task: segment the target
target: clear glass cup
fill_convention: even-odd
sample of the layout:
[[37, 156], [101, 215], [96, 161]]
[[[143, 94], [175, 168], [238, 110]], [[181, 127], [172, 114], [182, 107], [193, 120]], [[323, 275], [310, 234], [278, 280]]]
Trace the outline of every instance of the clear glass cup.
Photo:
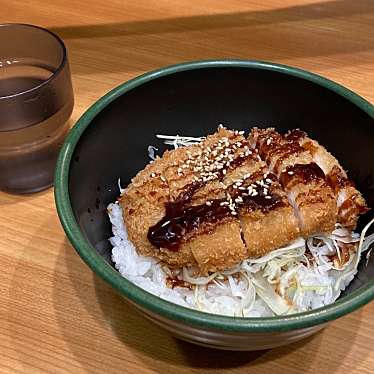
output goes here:
[[70, 127], [69, 121], [74, 103], [73, 91], [66, 49], [64, 43], [58, 36], [47, 30], [33, 25], [17, 24], [2, 24], [0, 28], [0, 190], [15, 193], [27, 193], [39, 191], [50, 187], [53, 183], [54, 170], [59, 150]]

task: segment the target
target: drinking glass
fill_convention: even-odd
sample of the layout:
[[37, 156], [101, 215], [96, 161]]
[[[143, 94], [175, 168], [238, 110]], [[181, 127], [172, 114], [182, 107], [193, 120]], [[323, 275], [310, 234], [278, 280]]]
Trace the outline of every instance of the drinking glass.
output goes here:
[[1, 24], [0, 29], [0, 190], [15, 193], [26, 193], [35, 192], [50, 187], [53, 183], [55, 165], [59, 150], [69, 129], [69, 120], [74, 104], [73, 91], [67, 53], [64, 43], [57, 35], [45, 29], [36, 26], [23, 24]]

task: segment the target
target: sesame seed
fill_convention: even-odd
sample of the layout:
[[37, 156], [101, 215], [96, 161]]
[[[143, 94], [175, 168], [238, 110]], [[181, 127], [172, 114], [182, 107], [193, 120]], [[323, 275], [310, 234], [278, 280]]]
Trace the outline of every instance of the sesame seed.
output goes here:
[[150, 173], [152, 174], [150, 175], [152, 178], [156, 176], [156, 173], [152, 172], [154, 173]]
[[272, 180], [268, 178], [266, 178], [266, 182], [271, 184], [272, 182]]
[[290, 172], [289, 170], [288, 175], [293, 175], [295, 173], [291, 171]]
[[265, 196], [265, 199], [271, 199], [271, 197], [272, 196], [269, 195]]
[[160, 179], [164, 182], [166, 182], [166, 180], [164, 176], [160, 176]]
[[243, 135], [244, 133], [244, 131], [239, 131], [238, 133], [239, 135]]
[[236, 214], [237, 216], [237, 212], [235, 211], [231, 211], [231, 214], [235, 216]]
[[222, 171], [223, 175], [226, 175], [226, 169], [222, 169], [224, 170]]

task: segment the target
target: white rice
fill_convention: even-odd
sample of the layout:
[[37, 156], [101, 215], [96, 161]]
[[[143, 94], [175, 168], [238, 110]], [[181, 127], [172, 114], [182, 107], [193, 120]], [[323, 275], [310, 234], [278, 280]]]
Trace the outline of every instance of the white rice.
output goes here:
[[[362, 252], [368, 249], [374, 238], [374, 233], [361, 242], [357, 251], [341, 269], [336, 269], [328, 257], [336, 253], [336, 246], [342, 242], [357, 242], [361, 239], [358, 234], [351, 233], [338, 226], [331, 236], [317, 236], [321, 243], [317, 247], [311, 237], [306, 241], [301, 238], [287, 247], [273, 251], [262, 258], [247, 259], [234, 268], [220, 274], [216, 273], [206, 277], [195, 277], [192, 269], [180, 269], [178, 278], [191, 284], [192, 288], [180, 287], [171, 288], [167, 286], [167, 278], [170, 270], [153, 258], [139, 255], [128, 237], [122, 214], [122, 209], [118, 203], [108, 205], [108, 212], [114, 236], [109, 240], [112, 245], [112, 259], [121, 275], [143, 289], [161, 298], [182, 306], [210, 313], [233, 316], [261, 317], [294, 313], [309, 310], [333, 303], [352, 280], [357, 272], [357, 266]], [[307, 247], [314, 257], [312, 263], [305, 257]]]

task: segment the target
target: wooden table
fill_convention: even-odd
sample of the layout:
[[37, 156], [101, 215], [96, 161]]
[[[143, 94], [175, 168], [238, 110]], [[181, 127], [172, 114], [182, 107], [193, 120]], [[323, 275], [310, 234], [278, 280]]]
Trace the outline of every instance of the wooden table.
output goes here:
[[[55, 212], [53, 194], [51, 190], [29, 196], [13, 196], [0, 192], [0, 373], [193, 373], [216, 372], [239, 373], [374, 373], [374, 303], [337, 321], [316, 336], [286, 347], [258, 353], [217, 352], [178, 341], [140, 317], [117, 296], [108, 285], [97, 279], [69, 245]], [[110, 0], [106, 1], [24, 0], [10, 1], [0, 0], [2, 21], [38, 24], [57, 32], [65, 41], [69, 50], [76, 101], [73, 117], [74, 121], [97, 99], [116, 85], [146, 71], [181, 61], [224, 57], [267, 60], [288, 64], [316, 72], [345, 85], [374, 103], [374, 0], [315, 1], [311, 0], [224, 1], [140, 0], [136, 1]]]

